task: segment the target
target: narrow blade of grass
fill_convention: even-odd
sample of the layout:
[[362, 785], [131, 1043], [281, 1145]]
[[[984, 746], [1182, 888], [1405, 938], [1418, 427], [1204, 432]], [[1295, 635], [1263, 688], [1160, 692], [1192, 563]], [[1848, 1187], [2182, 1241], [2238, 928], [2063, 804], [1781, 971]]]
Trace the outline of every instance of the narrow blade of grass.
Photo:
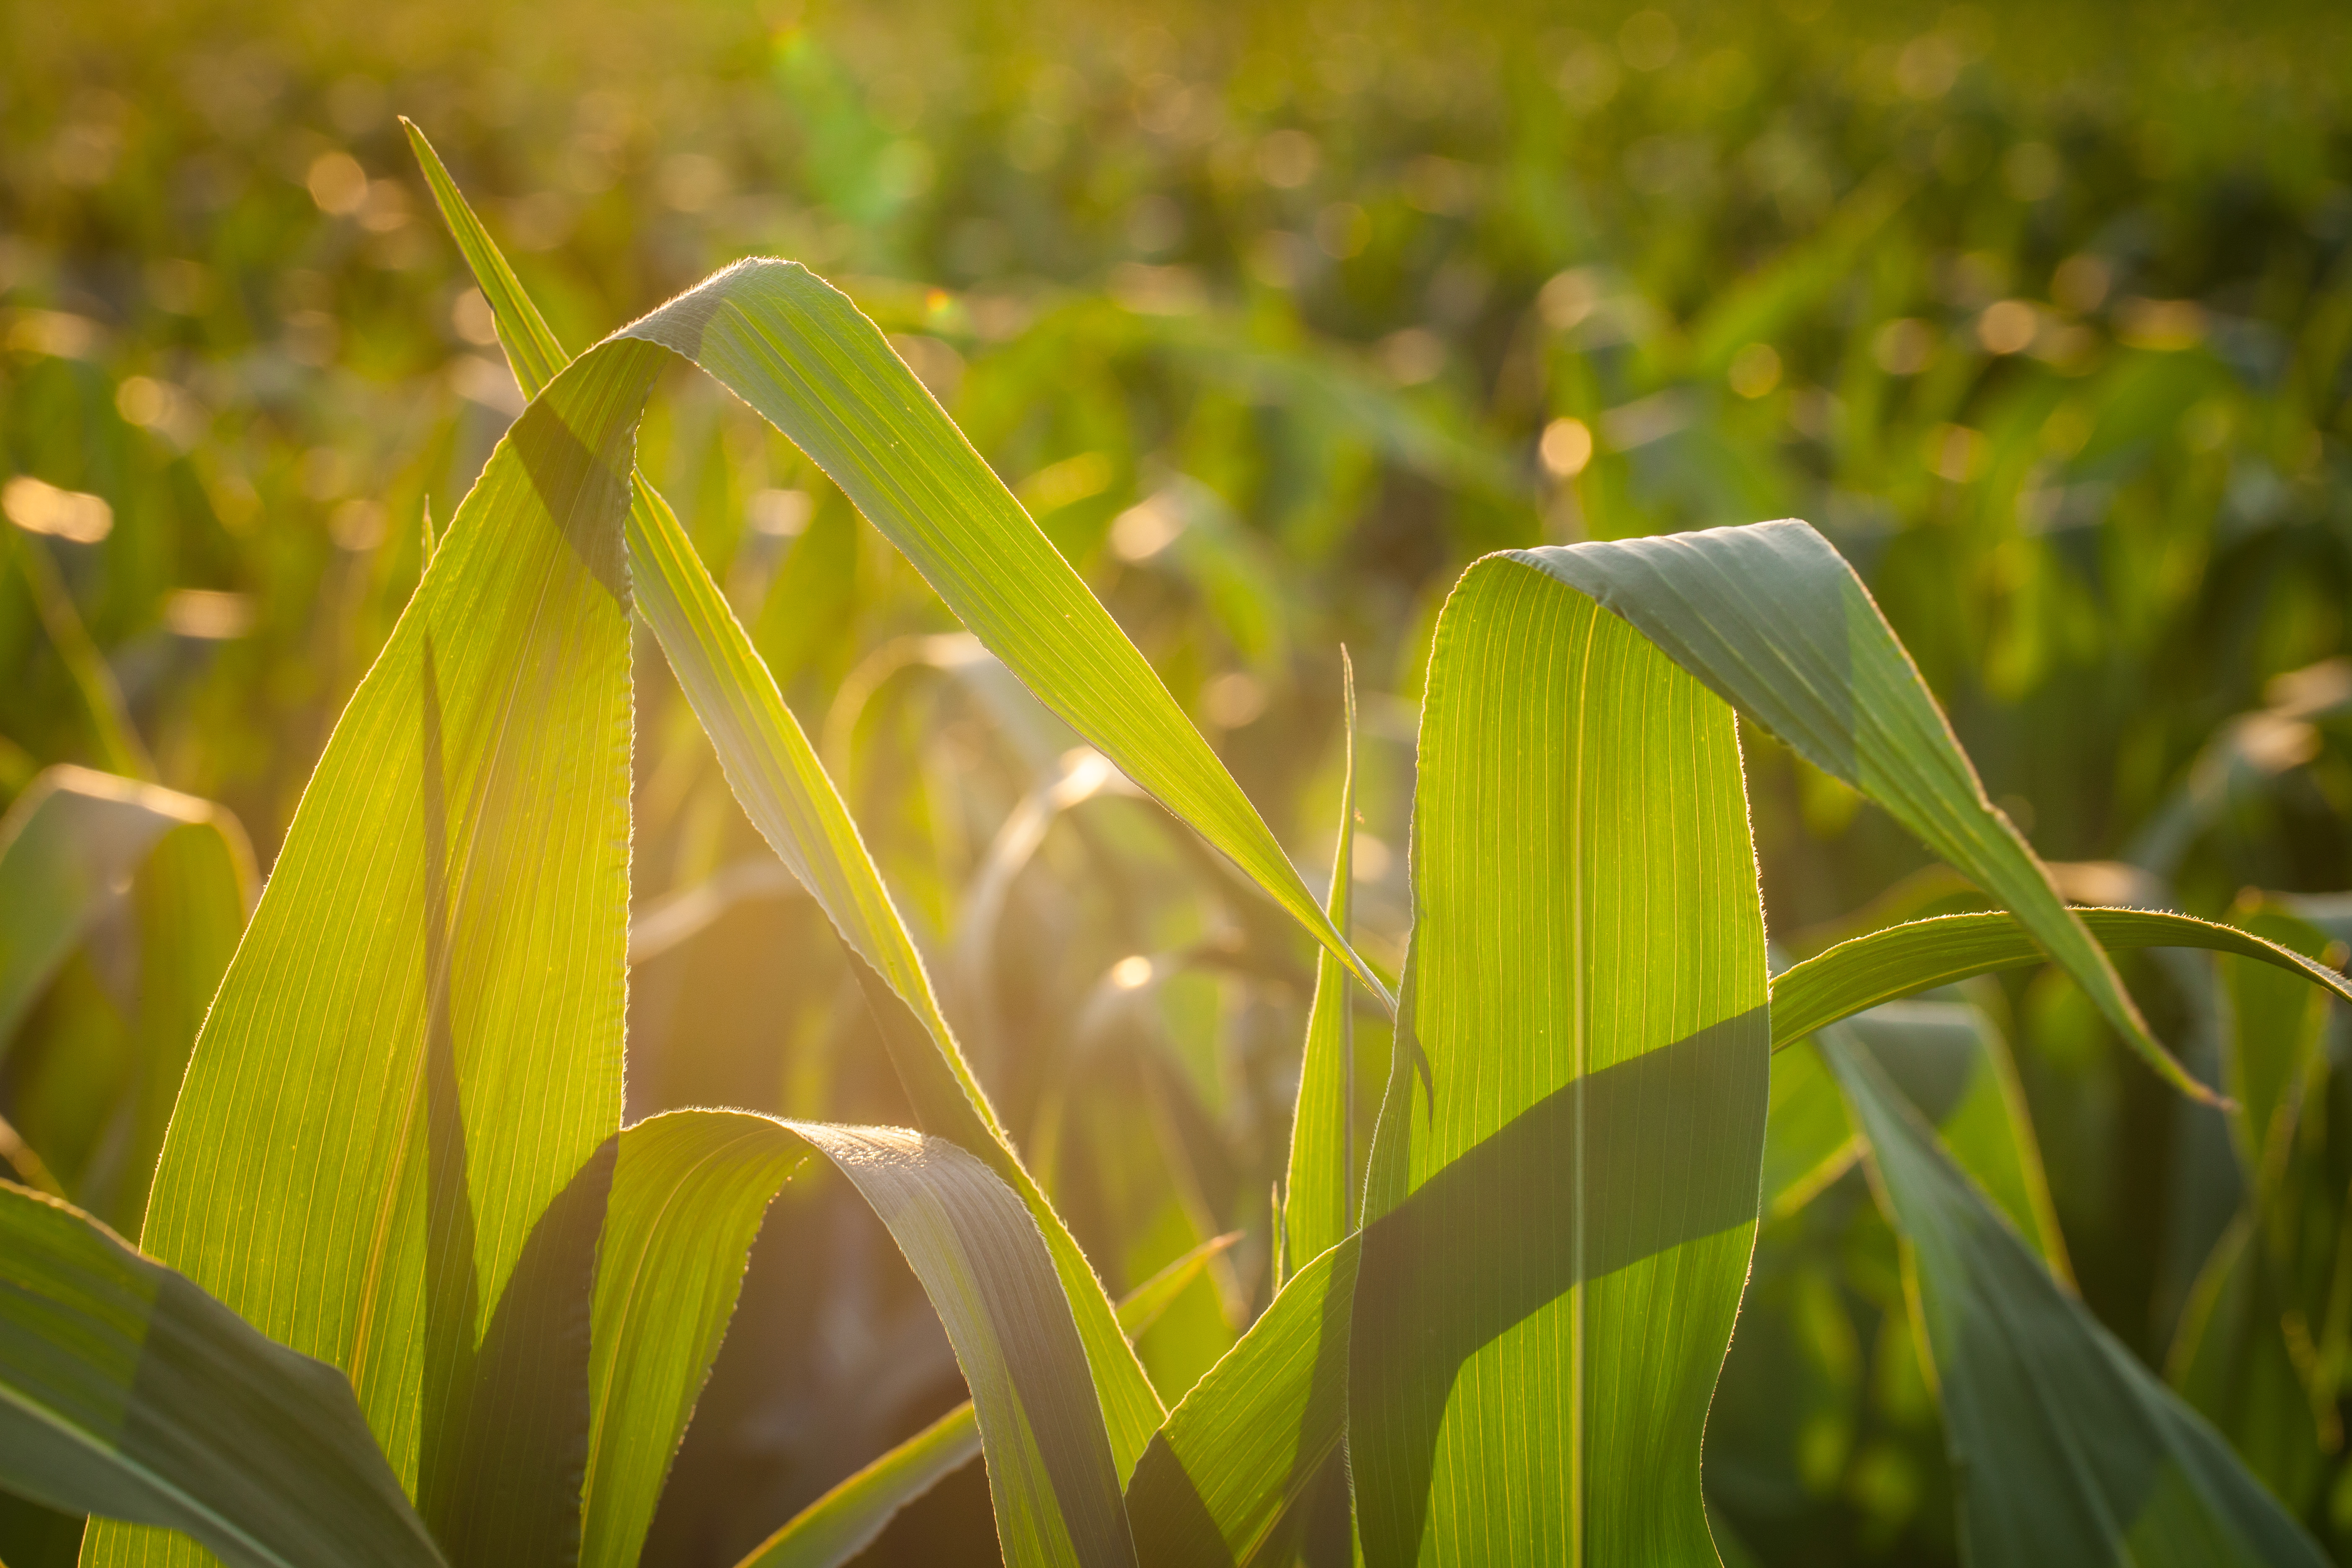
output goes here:
[[[1349, 973], [1327, 949], [1318, 954], [1291, 1134], [1279, 1251], [1285, 1273], [1322, 1254], [1352, 1229], [1352, 1032], [1349, 1026]], [[1344, 768], [1332, 874], [1326, 911], [1343, 936], [1349, 931], [1355, 808], [1355, 696], [1352, 668], [1343, 655]]]

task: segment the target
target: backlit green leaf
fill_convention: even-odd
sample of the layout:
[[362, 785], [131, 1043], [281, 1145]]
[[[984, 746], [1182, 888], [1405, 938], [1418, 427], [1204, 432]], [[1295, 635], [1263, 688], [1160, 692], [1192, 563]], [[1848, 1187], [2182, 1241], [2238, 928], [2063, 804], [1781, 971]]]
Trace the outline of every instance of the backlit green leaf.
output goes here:
[[[1309, 1008], [1286, 1179], [1281, 1247], [1285, 1268], [1292, 1270], [1329, 1249], [1353, 1228], [1352, 1167], [1354, 1080], [1349, 975], [1336, 955], [1326, 950], [1318, 953], [1315, 986]], [[1334, 860], [1327, 912], [1343, 936], [1349, 932], [1355, 817], [1355, 700], [1353, 671], [1343, 658], [1345, 757]]]
[[[1865, 1008], [1979, 974], [2045, 963], [2047, 955], [2013, 913], [2000, 912], [1946, 916], [1913, 921], [1850, 940], [1782, 972], [1772, 980], [1772, 1036], [1776, 1050]], [[2178, 914], [2130, 909], [2083, 909], [2073, 911], [2096, 942], [2111, 952], [2150, 947], [2196, 948], [2241, 955], [2284, 969], [2352, 1000], [2352, 980], [2315, 961], [2235, 928]]]
[[[456, 517], [398, 626], [335, 728], [195, 1049], [157, 1173], [144, 1244], [273, 1337], [347, 1370], [376, 1437], [452, 1558], [564, 1563], [577, 1549], [579, 1474], [587, 1427], [588, 1289], [618, 1120], [628, 883], [630, 608], [621, 539], [629, 440], [660, 354], [649, 348], [604, 354], [559, 378], [509, 432]], [[128, 1531], [93, 1529], [84, 1561], [120, 1563], [141, 1552]]]
[[[625, 536], [641, 612], [653, 626], [748, 816], [820, 903], [857, 960], [881, 1023], [886, 1048], [923, 1127], [978, 1153], [1028, 1202], [1052, 1252], [1087, 1348], [1120, 1474], [1129, 1472], [1165, 1412], [1127, 1340], [1119, 1333], [1099, 1280], [1048, 1199], [1014, 1154], [938, 1004], [924, 965], [834, 784], [669, 507], [640, 475], [634, 475]], [[518, 377], [534, 395], [565, 361], [563, 351], [423, 137], [411, 125], [410, 139], [446, 220], [492, 306]]]
[[1623, 616], [1708, 686], [1819, 767], [1877, 802], [1928, 847], [2013, 911], [2037, 942], [2076, 978], [2110, 1022], [2169, 1082], [2198, 1098], [2211, 1098], [2156, 1042], [2101, 949], [2063, 903], [2045, 868], [2018, 831], [1991, 804], [1929, 690], [1857, 574], [1818, 532], [1802, 521], [1782, 521], [1647, 538], [1535, 549], [1518, 554]]
[[1349, 1332], [1360, 1247], [1352, 1236], [1299, 1269], [1241, 1339], [1181, 1401], [1147, 1451], [1128, 1488], [1127, 1500], [1140, 1562], [1146, 1568], [1280, 1563], [1298, 1504], [1339, 1445], [1346, 1423]]
[[1374, 1143], [1350, 1351], [1349, 1459], [1369, 1563], [1711, 1561], [1699, 1477], [1701, 1431], [1746, 1278], [1757, 1213], [1770, 1062], [1763, 930], [1732, 713], [1631, 626], [1555, 578], [1510, 558], [1486, 559], [1457, 584], [1438, 624], [1424, 701], [1412, 846], [1416, 921], [1391, 1076]]
[[[872, 1542], [902, 1509], [982, 1452], [974, 1407], [969, 1399], [829, 1489], [739, 1563], [737, 1568], [839, 1568]], [[1129, 1336], [1139, 1336], [1236, 1237], [1229, 1234], [1196, 1247], [1129, 1293], [1118, 1305], [1119, 1325]]]

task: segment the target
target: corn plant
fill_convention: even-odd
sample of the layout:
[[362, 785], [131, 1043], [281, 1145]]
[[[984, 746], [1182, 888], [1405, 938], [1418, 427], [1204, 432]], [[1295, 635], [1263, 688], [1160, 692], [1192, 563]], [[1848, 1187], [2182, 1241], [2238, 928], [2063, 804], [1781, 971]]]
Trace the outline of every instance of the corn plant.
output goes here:
[[[2054, 963], [2166, 1082], [2228, 1109], [2255, 1146], [2315, 1041], [2302, 988], [2352, 990], [2282, 916], [2263, 933], [2147, 910], [2072, 908], [1979, 778], [1859, 577], [1801, 521], [1490, 554], [1463, 574], [1436, 624], [1421, 711], [1411, 854], [1413, 933], [1402, 974], [1385, 974], [1350, 943], [1347, 791], [1332, 882], [1319, 899], [1136, 647], [865, 316], [801, 266], [758, 259], [726, 269], [574, 358], [564, 352], [420, 134], [415, 147], [530, 401], [446, 528], [397, 627], [341, 716], [235, 952], [179, 980], [212, 1000], [187, 1061], [142, 1091], [160, 1151], [111, 1209], [139, 1249], [53, 1193], [0, 1188], [0, 1487], [93, 1521], [84, 1563], [630, 1563], [731, 1315], [751, 1239], [775, 1192], [814, 1153], [835, 1164], [888, 1227], [946, 1328], [971, 1399], [788, 1521], [744, 1566], [844, 1563], [941, 1474], [982, 1457], [1005, 1560], [1024, 1564], [1713, 1563], [1699, 1460], [1709, 1405], [1747, 1281], [1759, 1215], [1862, 1157], [1906, 1248], [1957, 1473], [1964, 1550], [1974, 1563], [2318, 1563], [2317, 1549], [2204, 1420], [2101, 1328], [2074, 1295], [2004, 1047], [1950, 1004], [1904, 999], [2003, 968]], [[717, 379], [821, 466], [998, 661], [1318, 945], [1287, 1177], [1273, 1209], [1279, 1290], [1228, 1354], [1170, 1409], [1141, 1370], [1130, 1335], [1210, 1258], [1201, 1248], [1117, 1306], [993, 1110], [842, 796], [667, 502], [632, 467], [635, 430], [660, 373], [680, 358]], [[698, 1109], [621, 1124], [629, 876], [632, 622], [650, 627], [749, 816], [838, 932], [919, 1128], [854, 1127]], [[1877, 803], [2000, 909], [1872, 930], [1777, 973], [1768, 948], [1741, 765], [1742, 721]], [[136, 871], [233, 929], [243, 906], [241, 844], [198, 801], [79, 772], [26, 796], [0, 843], [0, 1010], [38, 986], [103, 889]], [[2222, 1093], [2189, 1075], [2146, 1025], [2108, 954], [2144, 946], [2231, 954], [2232, 984], [2294, 1024]], [[1349, 988], [1394, 1017], [1390, 1071], [1361, 1186], [1349, 1178]]]

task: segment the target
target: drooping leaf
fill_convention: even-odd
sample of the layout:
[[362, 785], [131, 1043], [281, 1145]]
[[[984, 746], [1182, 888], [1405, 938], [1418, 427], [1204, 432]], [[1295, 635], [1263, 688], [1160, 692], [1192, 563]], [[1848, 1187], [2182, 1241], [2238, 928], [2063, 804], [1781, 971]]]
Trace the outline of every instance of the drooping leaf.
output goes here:
[[143, 1258], [76, 1208], [10, 1184], [0, 1183], [0, 1489], [66, 1511], [96, 1513], [184, 1532], [234, 1568], [303, 1568], [327, 1561], [394, 1568], [436, 1568], [443, 1562], [374, 1442], [341, 1371], [274, 1343], [181, 1275]]
[[[2072, 1283], [2071, 1268], [2051, 1200], [2031, 1119], [2005, 1046], [1980, 1009], [1960, 1003], [1897, 1002], [1862, 1013], [1848, 1024], [1853, 1037], [1874, 1055], [1911, 1104], [1935, 1128], [1956, 1163], [1979, 1184], [2021, 1235], [2031, 1237], [2055, 1278]], [[1772, 1110], [1767, 1136], [1764, 1186], [1766, 1213], [1778, 1216], [1796, 1211], [1853, 1166], [1864, 1151], [1841, 1090], [1812, 1038], [1774, 1055]]]
[[1337, 931], [1246, 797], [1136, 648], [872, 324], [841, 293], [794, 263], [752, 260], [739, 263], [623, 331], [624, 334], [663, 344], [703, 367], [793, 439], [912, 563], [969, 629], [1086, 739], [1236, 865], [1382, 997], [1386, 989]]
[[634, 1563], [668, 1466], [726, 1325], [759, 1218], [778, 1187], [812, 1148], [832, 1160], [884, 1222], [939, 1312], [971, 1394], [1003, 1552], [1013, 1567], [1133, 1568], [1134, 1554], [1096, 1390], [1050, 1255], [1024, 1203], [975, 1156], [949, 1141], [903, 1130], [783, 1121], [741, 1112], [687, 1110], [650, 1119], [625, 1132], [597, 1289], [592, 1447], [584, 1506], [591, 1521], [585, 1563]]
[[[379, 1442], [452, 1558], [566, 1563], [575, 1552], [587, 1420], [588, 1291], [619, 1109], [628, 879], [630, 608], [620, 530], [634, 425], [662, 354], [647, 347], [605, 354], [559, 377], [509, 431], [451, 523], [415, 596], [335, 729], [195, 1048], [157, 1173], [144, 1243], [274, 1338], [346, 1369]], [[93, 1529], [84, 1561], [121, 1563], [141, 1552], [130, 1531]]]
[[[829, 1489], [742, 1560], [736, 1568], [840, 1568], [877, 1538], [898, 1513], [982, 1451], [973, 1404], [969, 1399]], [[1239, 1237], [1227, 1234], [1192, 1248], [1129, 1293], [1118, 1304], [1119, 1327], [1131, 1337], [1140, 1335], [1202, 1272], [1213, 1258]]]
[[1914, 1260], [1920, 1317], [1932, 1354], [1957, 1489], [1964, 1561], [1986, 1568], [2115, 1563], [2134, 1568], [2242, 1563], [2316, 1568], [2325, 1560], [2314, 1543], [2231, 1454], [2225, 1443], [2054, 1281], [2026, 1243], [1944, 1153], [1934, 1135], [1864, 1049], [1835, 1029], [1822, 1037], [1823, 1050], [1866, 1137], [1891, 1218]]
[[1510, 558], [1487, 558], [1458, 582], [1438, 622], [1424, 701], [1412, 838], [1415, 925], [1391, 1076], [1374, 1142], [1350, 1347], [1349, 1456], [1368, 1563], [1709, 1561], [1699, 1473], [1702, 1426], [1741, 1295], [1754, 1232], [1769, 1090], [1763, 926], [1732, 713], [1633, 629], [1559, 580]]
[[2079, 982], [2105, 1016], [2168, 1082], [2197, 1098], [2211, 1099], [2156, 1041], [2104, 952], [2063, 903], [2046, 869], [2014, 826], [1992, 805], [1927, 686], [1857, 574], [1811, 525], [1792, 520], [1663, 536], [1534, 549], [1519, 557], [1588, 594], [1634, 625], [1693, 674], [1809, 761], [1878, 803], [1928, 847], [2012, 911], [2035, 942]]
[[[1049, 1245], [1085, 1340], [1119, 1471], [1127, 1475], [1165, 1414], [1090, 1265], [1041, 1188], [1016, 1156], [941, 1011], [922, 961], [835, 786], [672, 510], [640, 474], [634, 474], [625, 536], [638, 601], [719, 755], [738, 800], [780, 857], [817, 899], [851, 952], [881, 1022], [886, 1049], [924, 1128], [976, 1152], [1027, 1201]], [[421, 133], [412, 124], [409, 137], [445, 217], [492, 307], [518, 378], [534, 396], [568, 358]]]
[[[1293, 1270], [1333, 1247], [1353, 1228], [1353, 1047], [1347, 971], [1328, 950], [1318, 953], [1315, 985], [1309, 1009], [1286, 1180], [1279, 1249], [1285, 1271]], [[1338, 829], [1327, 913], [1343, 936], [1349, 931], [1355, 808], [1355, 698], [1352, 668], [1343, 656], [1344, 763]]]
[[[2047, 963], [2046, 953], [2011, 913], [1949, 915], [1914, 921], [1850, 940], [1783, 971], [1772, 980], [1772, 1037], [1776, 1049], [1869, 1007], [1979, 974]], [[2132, 909], [2083, 909], [2073, 911], [2099, 943], [2111, 952], [2149, 947], [2194, 948], [2237, 954], [2287, 970], [2352, 1001], [2352, 980], [2317, 962], [2243, 931], [2184, 915]]]
[[1979, 1008], [1963, 1003], [1911, 1001], [1886, 1004], [1857, 1016], [1845, 1026], [1935, 1131], [1946, 1152], [2036, 1250], [2054, 1278], [2071, 1289], [2074, 1278], [2021, 1089], [2003, 1040]]
[[582, 1492], [583, 1568], [623, 1568], [637, 1561], [668, 1470], [734, 1310], [751, 1246], [773, 1194], [807, 1155], [806, 1147], [764, 1119], [725, 1112], [683, 1111], [652, 1117], [622, 1131], [599, 1248], [592, 1334], [589, 1441]]

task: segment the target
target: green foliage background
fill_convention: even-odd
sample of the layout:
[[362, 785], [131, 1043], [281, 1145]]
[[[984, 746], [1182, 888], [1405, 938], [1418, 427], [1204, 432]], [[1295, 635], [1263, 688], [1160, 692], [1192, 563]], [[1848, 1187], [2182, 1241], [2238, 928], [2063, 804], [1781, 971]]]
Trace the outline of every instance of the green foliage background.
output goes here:
[[[2325, 7], [1864, 6], [1840, 0], [1633, 8], [625, 4], [7, 5], [0, 26], [0, 456], [14, 555], [0, 582], [0, 791], [59, 761], [122, 767], [33, 588], [55, 572], [164, 783], [229, 805], [267, 868], [331, 726], [418, 578], [427, 516], [444, 522], [520, 403], [393, 116], [427, 129], [574, 350], [737, 256], [789, 256], [839, 281], [873, 315], [1156, 664], [1314, 880], [1333, 853], [1343, 642], [1361, 689], [1356, 927], [1377, 963], [1401, 957], [1413, 707], [1438, 603], [1467, 561], [1491, 549], [1803, 515], [1860, 567], [2001, 802], [2082, 899], [2226, 912], [2246, 888], [2318, 895], [2352, 886], [2351, 126], [2343, 94], [2352, 24]], [[1141, 1342], [1165, 1395], [1188, 1387], [1268, 1296], [1267, 1192], [1282, 1163], [1314, 954], [1160, 816], [1063, 757], [1075, 738], [1023, 695], [805, 459], [707, 381], [681, 378], [647, 423], [639, 461], [674, 502], [857, 812], [1014, 1135], [1118, 1295], [1211, 1234], [1247, 1233]], [[639, 637], [629, 1110], [708, 1103], [877, 1122], [908, 1117], [826, 924], [765, 858], [648, 638]], [[1888, 1232], [1858, 1171], [1767, 1229], [1708, 1436], [1712, 1502], [1759, 1562], [1949, 1562], [1949, 1479]], [[882, 1231], [837, 1184], [804, 1177], [772, 1214], [733, 1332], [663, 1504], [647, 1562], [729, 1563], [811, 1497], [961, 1396], [944, 1337]], [[2102, 1320], [2158, 1366], [2246, 1183], [2219, 1117], [2171, 1096], [2054, 973], [1974, 992], [2014, 1044], [2074, 1274]], [[1751, 729], [1743, 735], [1772, 938], [1786, 952], [1969, 897], [1885, 818]], [[2352, 1096], [2332, 1072], [2309, 1092], [2292, 1159], [2306, 1424], [2205, 1407], [2339, 1556], [2352, 1542], [2329, 1315], [2345, 1310]], [[103, 1158], [104, 1110], [137, 1068], [125, 930], [101, 930], [42, 1000], [0, 1073], [0, 1110], [69, 1186]], [[870, 1562], [982, 1561], [992, 1541], [976, 1467], [902, 1517]], [[2124, 966], [2159, 1034], [2210, 1079], [2229, 1021], [2197, 976], [2140, 957]], [[58, 535], [56, 490], [101, 497], [112, 527], [91, 543]], [[1368, 1010], [1357, 1031], [1366, 1129], [1388, 1043]]]

